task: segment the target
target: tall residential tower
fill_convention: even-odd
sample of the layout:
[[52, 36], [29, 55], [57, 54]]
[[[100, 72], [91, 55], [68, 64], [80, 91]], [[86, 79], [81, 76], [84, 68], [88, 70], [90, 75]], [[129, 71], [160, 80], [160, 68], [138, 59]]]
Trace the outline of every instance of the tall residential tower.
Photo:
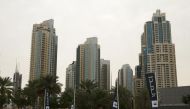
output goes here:
[[76, 78], [75, 80], [76, 76], [75, 78], [76, 72], [76, 61], [73, 61], [72, 64], [69, 65], [66, 69], [66, 89], [69, 88], [70, 88], [74, 89], [75, 87]]
[[54, 23], [55, 22], [51, 19], [49, 20], [47, 20], [39, 24], [34, 24], [33, 27], [32, 35], [31, 52], [30, 69], [30, 80], [38, 79], [42, 76], [50, 75], [55, 76], [56, 76], [57, 60], [57, 42], [58, 38], [55, 32]]
[[100, 82], [100, 87], [101, 89], [110, 90], [110, 61], [108, 60], [101, 59], [100, 62], [100, 80], [99, 84]]
[[144, 75], [147, 73], [155, 73], [156, 76], [157, 86], [159, 88], [176, 87], [177, 85], [176, 63], [175, 54], [175, 46], [172, 42], [171, 33], [171, 27], [170, 22], [166, 20], [166, 17], [165, 13], [161, 13], [160, 10], [158, 10], [153, 14], [152, 21], [149, 21], [145, 23], [144, 27], [144, 31], [141, 37], [141, 52], [139, 56], [139, 64], [136, 68], [136, 79], [135, 84], [137, 89], [138, 88], [144, 86], [144, 80], [145, 82]]
[[121, 69], [120, 69], [118, 73], [118, 77], [119, 85], [125, 88], [127, 88], [131, 93], [133, 90], [133, 72], [129, 64], [124, 64], [126, 65], [123, 65]]
[[100, 45], [99, 45], [96, 37], [90, 37], [92, 38], [87, 38], [86, 42], [84, 44], [80, 44], [77, 49], [77, 53], [76, 66], [76, 86], [78, 87], [80, 85], [81, 81], [90, 80], [92, 80], [98, 83], [99, 86], [100, 68]]

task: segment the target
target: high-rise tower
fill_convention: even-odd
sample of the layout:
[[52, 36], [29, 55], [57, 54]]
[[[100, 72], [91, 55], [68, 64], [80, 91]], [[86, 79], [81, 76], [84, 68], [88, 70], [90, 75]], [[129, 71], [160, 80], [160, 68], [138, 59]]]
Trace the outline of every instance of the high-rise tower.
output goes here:
[[[138, 77], [136, 83], [138, 85], [144, 86], [144, 80], [145, 82], [144, 75], [147, 73], [151, 73], [151, 72], [155, 73], [156, 77], [157, 85], [158, 88], [175, 87], [177, 86], [176, 62], [175, 55], [175, 46], [172, 42], [171, 33], [171, 29], [170, 22], [166, 20], [166, 18], [165, 13], [161, 13], [160, 10], [158, 10], [153, 14], [152, 21], [149, 21], [145, 23], [144, 28], [144, 32], [141, 37], [141, 52], [139, 56], [139, 66], [137, 67], [136, 74], [138, 74]], [[139, 70], [140, 67], [140, 72]]]
[[100, 75], [99, 79], [100, 77], [100, 83], [99, 81], [100, 85], [100, 88], [107, 90], [110, 90], [110, 61], [108, 60], [101, 59], [100, 62]]
[[22, 79], [22, 74], [19, 73], [17, 65], [16, 64], [16, 68], [13, 78], [13, 89], [14, 95], [16, 91], [20, 89], [21, 89]]
[[54, 23], [55, 22], [51, 19], [49, 20], [47, 20], [39, 24], [34, 24], [33, 27], [32, 37], [31, 50], [30, 70], [30, 80], [38, 79], [42, 76], [45, 76], [49, 74], [49, 75], [56, 76], [57, 60], [57, 42], [58, 38], [55, 32]]
[[90, 37], [92, 38], [87, 38], [86, 42], [84, 44], [80, 44], [77, 49], [77, 53], [76, 66], [76, 86], [78, 87], [80, 85], [81, 81], [90, 80], [92, 80], [98, 83], [99, 86], [100, 68], [100, 45], [98, 45], [96, 37]]
[[76, 72], [76, 61], [72, 61], [74, 62], [68, 66], [66, 70], [66, 88], [70, 88], [74, 89], [75, 88], [75, 84], [76, 78], [75, 80], [76, 76], [75, 78]]
[[118, 73], [118, 77], [119, 85], [128, 89], [128, 90], [132, 92], [133, 90], [133, 72], [129, 64], [124, 64], [126, 65], [123, 65], [121, 69], [120, 69]]

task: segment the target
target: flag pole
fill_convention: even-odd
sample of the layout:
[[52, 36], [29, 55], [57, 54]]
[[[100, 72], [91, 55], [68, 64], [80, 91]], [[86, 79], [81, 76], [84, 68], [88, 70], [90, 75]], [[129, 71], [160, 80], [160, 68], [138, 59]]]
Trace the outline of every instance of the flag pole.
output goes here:
[[112, 71], [111, 74], [111, 80], [110, 89], [112, 89]]
[[76, 79], [75, 81], [76, 76], [73, 80], [74, 82], [74, 101], [73, 105], [74, 109], [75, 109], [75, 104], [76, 98], [75, 100], [76, 94], [75, 96], [76, 92]]
[[75, 99], [76, 101], [75, 96], [76, 92], [76, 88], [74, 86], [74, 109], [75, 109]]
[[119, 109], [119, 73], [118, 71], [118, 75], [117, 88], [117, 97], [118, 105], [118, 109]]

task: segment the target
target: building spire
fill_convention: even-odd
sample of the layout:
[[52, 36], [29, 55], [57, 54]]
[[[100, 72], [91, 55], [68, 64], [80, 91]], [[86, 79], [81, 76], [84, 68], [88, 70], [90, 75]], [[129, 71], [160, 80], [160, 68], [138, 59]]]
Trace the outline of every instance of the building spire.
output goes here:
[[157, 9], [156, 12], [157, 15], [160, 15], [161, 12], [160, 9]]
[[16, 62], [16, 67], [15, 72], [19, 72], [18, 69], [17, 60]]

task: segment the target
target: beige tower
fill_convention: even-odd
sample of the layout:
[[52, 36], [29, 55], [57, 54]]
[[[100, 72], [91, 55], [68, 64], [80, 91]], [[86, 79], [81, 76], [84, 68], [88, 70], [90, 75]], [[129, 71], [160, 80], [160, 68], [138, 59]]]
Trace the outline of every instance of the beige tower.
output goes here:
[[74, 89], [75, 87], [75, 83], [76, 79], [75, 81], [76, 69], [76, 61], [73, 61], [72, 64], [69, 65], [66, 69], [66, 89], [70, 88]]
[[177, 86], [177, 74], [176, 67], [175, 50], [175, 46], [172, 42], [171, 35], [171, 31], [170, 22], [166, 20], [165, 13], [161, 13], [160, 10], [158, 10], [153, 14], [152, 21], [150, 21], [146, 22], [144, 28], [144, 32], [141, 37], [141, 52], [139, 58], [139, 66], [137, 66], [136, 71], [135, 85], [136, 89], [140, 89], [140, 87], [144, 88], [145, 84], [144, 85], [145, 81], [144, 75], [147, 73], [151, 73], [151, 72], [155, 73], [156, 77], [157, 86], [158, 88], [175, 87]]
[[56, 76], [57, 57], [57, 37], [55, 33], [54, 22], [51, 18], [50, 20], [45, 21], [40, 24], [34, 24], [33, 26], [32, 39], [31, 52], [30, 69], [30, 80], [38, 79], [42, 76], [44, 76], [48, 74], [51, 75]]
[[98, 39], [95, 37], [90, 37], [92, 38], [87, 38], [87, 39], [84, 44], [80, 44], [77, 49], [77, 53], [76, 66], [76, 87], [78, 87], [80, 85], [81, 81], [90, 80], [94, 81], [100, 85], [99, 83], [100, 79], [99, 76], [100, 78], [100, 45], [98, 43]]
[[100, 78], [99, 76], [100, 80], [99, 78], [100, 87], [101, 89], [110, 90], [110, 60], [106, 60], [102, 59], [100, 61]]

